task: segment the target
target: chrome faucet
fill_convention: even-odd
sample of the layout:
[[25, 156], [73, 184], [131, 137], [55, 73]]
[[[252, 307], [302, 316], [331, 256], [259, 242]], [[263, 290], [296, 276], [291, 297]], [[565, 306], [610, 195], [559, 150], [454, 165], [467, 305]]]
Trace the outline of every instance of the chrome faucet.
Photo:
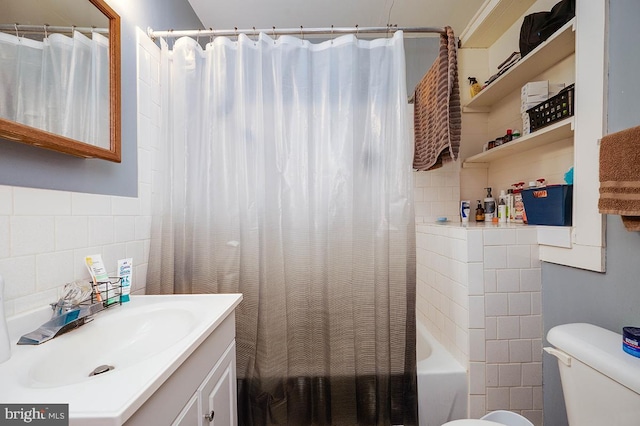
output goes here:
[[20, 345], [38, 345], [54, 338], [83, 325], [93, 319], [93, 315], [104, 309], [102, 301], [97, 303], [82, 305], [71, 307], [67, 310], [59, 310], [58, 304], [52, 304], [54, 311], [54, 316], [48, 321], [35, 330], [22, 336], [17, 343]]

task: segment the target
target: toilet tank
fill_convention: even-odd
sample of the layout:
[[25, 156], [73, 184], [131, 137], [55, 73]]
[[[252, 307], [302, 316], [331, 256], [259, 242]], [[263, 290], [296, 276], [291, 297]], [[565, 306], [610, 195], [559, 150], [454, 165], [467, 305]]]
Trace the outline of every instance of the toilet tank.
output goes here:
[[548, 331], [547, 340], [556, 348], [545, 348], [545, 350], [558, 358], [558, 362], [569, 424], [573, 426], [635, 426], [640, 425], [640, 359], [628, 354], [622, 350], [622, 335], [590, 324], [576, 323], [557, 326]]

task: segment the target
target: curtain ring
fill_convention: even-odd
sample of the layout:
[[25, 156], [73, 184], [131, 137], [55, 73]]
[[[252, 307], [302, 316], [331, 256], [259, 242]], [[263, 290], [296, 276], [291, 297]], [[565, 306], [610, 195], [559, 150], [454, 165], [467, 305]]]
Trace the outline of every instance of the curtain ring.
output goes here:
[[333, 44], [334, 27], [334, 26], [332, 23], [331, 28], [331, 44]]
[[196, 39], [196, 41], [199, 45], [199, 39], [201, 30], [199, 29], [198, 28]]
[[212, 27], [210, 27], [209, 30], [211, 32], [210, 35], [210, 43], [213, 43], [214, 38], [214, 34], [213, 31], [214, 31]]
[[301, 24], [300, 28], [300, 32], [302, 40], [304, 40], [304, 36], [303, 27]]
[[44, 24], [44, 31], [45, 39], [49, 37], [48, 36], [47, 30], [48, 24]]
[[357, 23], [355, 27], [356, 29], [356, 38], [358, 38], [359, 30], [359, 26]]
[[275, 45], [276, 43], [276, 28], [274, 25], [272, 28], [273, 32], [274, 42]]
[[20, 39], [19, 38], [18, 23], [14, 23], [14, 26], [16, 34], [16, 38]]
[[238, 39], [238, 28], [236, 27], [234, 27], [234, 31], [236, 39]]
[[72, 32], [71, 30], [72, 36], [74, 35], [76, 30], [75, 31], [76, 26], [74, 25], [71, 26]]

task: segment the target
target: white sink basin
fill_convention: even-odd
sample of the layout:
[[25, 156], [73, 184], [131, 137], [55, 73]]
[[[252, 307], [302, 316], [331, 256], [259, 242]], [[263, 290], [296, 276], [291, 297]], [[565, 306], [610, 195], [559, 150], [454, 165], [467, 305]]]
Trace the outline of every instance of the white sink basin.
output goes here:
[[[97, 315], [95, 320], [71, 332], [43, 344], [47, 346], [29, 370], [29, 387], [55, 387], [93, 379], [90, 373], [103, 364], [114, 368], [102, 374], [131, 367], [140, 362], [145, 361], [169, 348], [188, 335], [197, 322], [197, 317], [185, 307], [177, 308], [166, 302], [159, 304], [147, 306], [102, 318]], [[72, 355], [69, 347], [74, 347]]]
[[[216, 295], [186, 295], [132, 296], [129, 303], [109, 308], [95, 315], [94, 320], [76, 329], [37, 346], [26, 345], [12, 345], [12, 357], [0, 366], [0, 400], [4, 403], [69, 403], [70, 424], [94, 425], [121, 424], [138, 409], [236, 307], [242, 298], [240, 294], [220, 294]], [[51, 310], [48, 306], [31, 314], [7, 319], [13, 344], [22, 334], [32, 331], [49, 318]], [[89, 375], [101, 365], [113, 366], [111, 370], [95, 375]]]

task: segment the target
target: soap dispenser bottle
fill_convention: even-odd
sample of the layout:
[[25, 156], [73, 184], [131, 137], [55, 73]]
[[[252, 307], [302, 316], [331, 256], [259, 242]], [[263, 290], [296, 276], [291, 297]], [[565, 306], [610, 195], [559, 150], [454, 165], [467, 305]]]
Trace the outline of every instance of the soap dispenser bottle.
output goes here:
[[4, 309], [4, 282], [2, 276], [0, 276], [0, 363], [7, 361], [11, 356], [11, 349], [10, 342], [6, 320]]
[[492, 195], [492, 188], [487, 186], [487, 194], [484, 199], [484, 203], [485, 221], [492, 221], [495, 216], [496, 210], [496, 202]]

